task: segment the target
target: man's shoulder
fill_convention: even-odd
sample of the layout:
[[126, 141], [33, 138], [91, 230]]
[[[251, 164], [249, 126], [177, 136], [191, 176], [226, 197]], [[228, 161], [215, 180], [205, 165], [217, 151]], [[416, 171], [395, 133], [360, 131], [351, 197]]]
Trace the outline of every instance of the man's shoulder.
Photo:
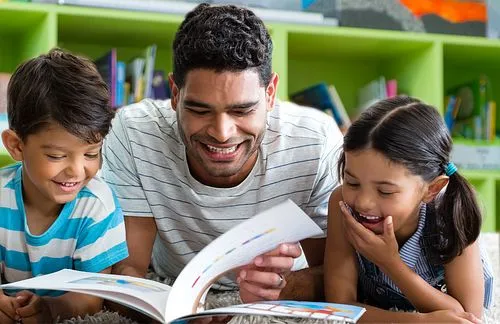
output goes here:
[[269, 132], [281, 135], [282, 139], [307, 138], [324, 141], [326, 137], [338, 136], [340, 133], [332, 117], [316, 109], [298, 105], [291, 102], [281, 101], [276, 103], [275, 109], [269, 114], [268, 127]]
[[172, 109], [170, 99], [164, 100], [158, 100], [144, 99], [145, 100], [120, 108], [117, 115], [122, 122], [126, 127], [131, 125], [138, 126], [143, 125], [146, 127], [152, 121], [160, 121], [173, 122], [176, 117], [175, 111]]
[[[77, 209], [83, 208], [84, 209], [90, 209], [104, 217], [115, 211], [119, 207], [117, 204], [117, 200], [113, 191], [107, 183], [97, 176], [90, 180], [88, 184], [79, 192], [76, 198], [76, 203]], [[95, 217], [99, 215], [91, 215]]]

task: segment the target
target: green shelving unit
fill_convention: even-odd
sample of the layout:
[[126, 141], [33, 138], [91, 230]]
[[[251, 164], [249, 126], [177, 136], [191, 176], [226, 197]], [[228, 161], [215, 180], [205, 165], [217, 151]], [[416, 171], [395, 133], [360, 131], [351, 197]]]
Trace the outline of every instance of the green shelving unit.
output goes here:
[[[357, 89], [369, 81], [381, 75], [398, 80], [398, 89], [436, 106], [442, 114], [444, 90], [485, 73], [489, 76], [493, 86], [494, 100], [500, 103], [500, 41], [474, 37], [411, 33], [392, 31], [281, 24], [270, 24], [269, 28], [274, 41], [273, 68], [280, 76], [279, 97], [286, 100], [289, 94], [315, 83], [323, 81], [335, 84], [347, 108], [356, 106]], [[19, 63], [26, 59], [48, 51], [51, 47], [58, 46], [95, 59], [113, 47], [117, 48], [118, 59], [126, 61], [134, 56], [142, 53], [148, 45], [154, 43], [158, 45], [157, 67], [171, 72], [171, 45], [175, 32], [183, 17], [156, 13], [136, 12], [26, 3], [7, 3], [0, 4], [0, 72], [12, 72]], [[476, 188], [485, 216], [483, 231], [500, 231], [500, 209], [498, 215], [496, 205], [500, 200], [500, 171], [480, 171], [468, 170], [463, 172]], [[0, 163], [6, 163], [5, 152], [0, 152]], [[500, 114], [497, 114], [497, 124], [500, 124]]]

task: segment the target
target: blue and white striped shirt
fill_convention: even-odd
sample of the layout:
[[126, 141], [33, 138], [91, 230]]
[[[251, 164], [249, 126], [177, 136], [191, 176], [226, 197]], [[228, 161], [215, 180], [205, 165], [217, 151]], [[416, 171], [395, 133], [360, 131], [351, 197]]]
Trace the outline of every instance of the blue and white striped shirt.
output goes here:
[[[358, 279], [358, 300], [367, 304], [385, 309], [394, 309], [411, 311], [416, 309], [402, 293], [395, 283], [373, 263], [358, 253], [357, 255], [359, 268]], [[445, 281], [445, 271], [442, 265], [437, 266], [431, 264], [426, 256], [422, 247], [422, 238], [424, 231], [427, 209], [424, 203], [420, 210], [420, 216], [417, 230], [405, 243], [401, 248], [399, 252], [401, 258], [405, 264], [432, 286], [446, 292]], [[485, 251], [481, 248], [481, 257], [483, 268], [485, 289], [483, 306], [488, 309], [492, 304], [493, 300], [494, 279], [493, 271]]]
[[[24, 208], [22, 192], [22, 163], [0, 169], [0, 263], [3, 280], [13, 282], [44, 274], [52, 273], [62, 269], [73, 269], [90, 272], [99, 272], [109, 267], [128, 256], [123, 215], [122, 211], [111, 189], [100, 179], [94, 178], [78, 193], [76, 198], [64, 205], [59, 215], [52, 225], [42, 235], [32, 235], [29, 230]], [[57, 292], [36, 292], [42, 295], [57, 295]]]

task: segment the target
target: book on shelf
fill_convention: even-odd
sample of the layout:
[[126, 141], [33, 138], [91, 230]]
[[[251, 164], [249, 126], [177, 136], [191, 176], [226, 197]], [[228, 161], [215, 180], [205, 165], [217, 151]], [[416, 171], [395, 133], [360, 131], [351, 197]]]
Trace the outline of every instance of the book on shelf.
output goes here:
[[116, 70], [115, 99], [114, 103], [114, 107], [120, 107], [126, 104], [125, 92], [126, 72], [126, 63], [122, 61], [117, 61]]
[[154, 72], [152, 84], [152, 91], [153, 91], [152, 95], [154, 99], [162, 100], [170, 98], [171, 95], [169, 86], [167, 83], [167, 81], [165, 73], [163, 70], [155, 70]]
[[316, 108], [332, 116], [339, 127], [344, 133], [351, 123], [350, 119], [337, 91], [334, 85], [328, 85], [324, 82], [321, 82], [294, 93], [290, 95], [290, 99], [297, 104]]
[[8, 85], [11, 75], [8, 73], [0, 73], [0, 114], [2, 113], [6, 113], [7, 109], [7, 91]]
[[[384, 76], [381, 76], [371, 81], [362, 87], [358, 91], [358, 109], [360, 113], [373, 104], [378, 101], [382, 99], [386, 99], [388, 97], [388, 85]], [[392, 88], [395, 85], [391, 84], [389, 87], [391, 87], [391, 94], [392, 96], [394, 90]]]
[[355, 322], [362, 314], [365, 309], [354, 306], [319, 303], [306, 303], [291, 301], [263, 302], [202, 311], [207, 291], [213, 283], [224, 274], [250, 263], [257, 256], [272, 250], [282, 243], [299, 241], [309, 237], [322, 236], [324, 232], [299, 207], [289, 200], [282, 203], [260, 213], [236, 226], [216, 239], [199, 252], [185, 267], [171, 286], [151, 280], [126, 276], [83, 272], [67, 269], [53, 273], [7, 284], [0, 285], [2, 289], [45, 289], [67, 291], [93, 295], [125, 305], [141, 312], [162, 323], [168, 323], [176, 320], [214, 315], [231, 314], [277, 315], [284, 316], [335, 319], [345, 318], [347, 322]]
[[117, 64], [117, 52], [115, 48], [113, 48], [101, 57], [95, 60], [94, 62], [101, 76], [108, 86], [110, 94], [110, 102], [113, 107], [115, 107], [116, 95], [116, 86]]
[[[445, 116], [452, 126], [451, 130], [452, 136], [480, 140], [486, 140], [491, 141], [495, 139], [496, 135], [496, 103], [492, 98], [492, 92], [490, 80], [486, 75], [481, 75], [470, 81], [454, 87], [448, 90], [445, 100], [446, 107]], [[457, 98], [454, 104], [450, 102], [450, 98]]]

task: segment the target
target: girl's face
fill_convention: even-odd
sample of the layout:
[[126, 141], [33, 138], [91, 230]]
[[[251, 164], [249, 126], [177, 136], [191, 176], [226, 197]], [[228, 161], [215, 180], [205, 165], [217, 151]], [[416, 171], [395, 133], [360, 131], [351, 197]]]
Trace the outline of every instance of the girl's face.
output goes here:
[[393, 216], [394, 231], [398, 242], [403, 242], [415, 232], [418, 224], [418, 216], [421, 203], [428, 186], [424, 180], [419, 176], [412, 175], [407, 168], [400, 164], [394, 163], [380, 153], [372, 149], [364, 149], [345, 153], [345, 168], [342, 189], [343, 199], [353, 211], [354, 215], [362, 225], [377, 234], [383, 234], [384, 217]]

